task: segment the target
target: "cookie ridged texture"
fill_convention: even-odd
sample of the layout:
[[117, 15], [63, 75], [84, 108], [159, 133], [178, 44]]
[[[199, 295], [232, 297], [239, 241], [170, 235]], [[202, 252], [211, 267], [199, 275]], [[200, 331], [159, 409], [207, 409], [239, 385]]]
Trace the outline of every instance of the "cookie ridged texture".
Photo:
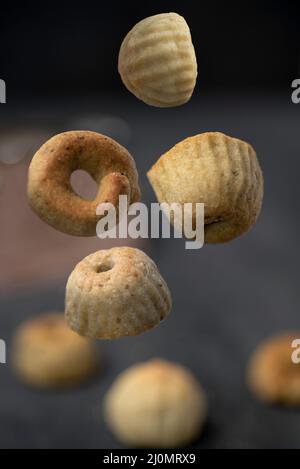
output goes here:
[[300, 332], [289, 332], [283, 333], [278, 336], [272, 337], [260, 344], [253, 354], [248, 365], [247, 377], [248, 385], [253, 394], [263, 401], [270, 404], [276, 403], [288, 406], [300, 406], [300, 365], [292, 362], [292, 354], [296, 349], [292, 347], [293, 340], [300, 338]]
[[149, 17], [137, 23], [127, 35], [122, 43], [119, 55], [119, 72], [126, 87], [137, 97], [149, 105], [160, 107], [169, 107], [182, 105], [190, 99], [195, 86], [197, 75], [197, 62], [189, 28], [184, 18], [175, 13], [164, 13]]
[[14, 369], [19, 377], [29, 385], [41, 388], [57, 388], [79, 384], [88, 379], [98, 370], [98, 357], [93, 343], [70, 330], [65, 321], [63, 314], [53, 313], [48, 313], [27, 321], [20, 326], [15, 334], [12, 358]]
[[144, 253], [138, 249], [125, 247], [117, 247], [107, 250], [102, 250], [88, 256], [75, 267], [68, 280], [66, 291], [66, 306], [65, 311], [67, 322], [72, 329], [82, 335], [102, 339], [113, 339], [125, 336], [137, 335], [153, 327], [166, 317], [171, 308], [171, 296], [167, 285], [158, 270], [154, 262]]
[[[187, 138], [173, 147], [157, 161], [148, 173], [148, 177], [157, 197], [159, 202], [176, 203], [204, 203], [205, 226], [204, 233], [206, 243], [216, 243], [229, 241], [247, 232], [256, 221], [261, 210], [263, 195], [263, 178], [261, 169], [255, 152], [251, 145], [238, 139], [230, 137], [218, 132], [210, 132]], [[195, 205], [193, 211], [193, 220], [195, 224]]]
[[155, 359], [148, 362], [135, 365], [121, 373], [115, 381], [105, 397], [104, 406], [106, 420], [109, 426], [119, 439], [127, 445], [134, 447], [165, 448], [174, 448], [188, 444], [198, 437], [206, 418], [207, 412], [206, 398], [202, 388], [190, 371], [179, 365], [159, 359]]

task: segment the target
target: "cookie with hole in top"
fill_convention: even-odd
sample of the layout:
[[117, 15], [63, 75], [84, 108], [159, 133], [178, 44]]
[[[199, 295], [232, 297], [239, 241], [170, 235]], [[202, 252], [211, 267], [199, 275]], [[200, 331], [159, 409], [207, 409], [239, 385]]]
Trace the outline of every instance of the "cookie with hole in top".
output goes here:
[[[176, 204], [184, 209], [184, 204], [192, 204], [192, 218], [191, 223], [194, 227], [196, 223], [196, 203], [204, 203], [204, 238], [206, 243], [220, 243], [232, 240], [248, 231], [255, 223], [260, 213], [263, 199], [263, 175], [255, 151], [251, 145], [239, 139], [230, 137], [218, 132], [209, 132], [190, 137], [180, 142], [159, 158], [148, 173], [149, 180], [160, 203]], [[180, 222], [176, 227], [182, 229]]]
[[33, 386], [43, 388], [58, 388], [78, 384], [88, 379], [96, 373], [98, 369], [98, 357], [93, 343], [89, 340], [80, 336], [69, 329], [65, 321], [63, 314], [53, 313], [48, 313], [26, 321], [19, 327], [15, 334], [13, 349], [13, 358], [14, 368], [18, 376], [26, 383]]
[[182, 105], [190, 99], [195, 86], [197, 75], [197, 62], [189, 28], [184, 18], [176, 13], [162, 13], [144, 19], [135, 25], [125, 38], [121, 46], [119, 54], [118, 69], [124, 84], [134, 95], [149, 105], [160, 107], [172, 107]]
[[148, 362], [135, 365], [126, 370], [118, 376], [105, 397], [104, 408], [106, 420], [110, 428], [120, 441], [131, 447], [168, 448], [181, 447], [190, 443], [199, 436], [205, 422], [207, 414], [207, 406], [206, 397], [200, 385], [189, 370], [182, 366], [159, 359], [155, 359]]
[[68, 325], [79, 334], [93, 338], [104, 339], [115, 339], [120, 337], [137, 335], [155, 326], [167, 316], [171, 308], [171, 295], [168, 287], [158, 270], [157, 266], [145, 253], [138, 249], [126, 247], [115, 247], [111, 249], [99, 251], [88, 256], [75, 267], [68, 280], [66, 290], [65, 314]]

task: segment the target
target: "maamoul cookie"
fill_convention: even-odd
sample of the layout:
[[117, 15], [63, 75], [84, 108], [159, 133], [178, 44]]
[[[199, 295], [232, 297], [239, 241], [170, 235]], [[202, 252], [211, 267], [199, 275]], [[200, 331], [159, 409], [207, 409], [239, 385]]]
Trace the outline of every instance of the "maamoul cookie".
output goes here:
[[113, 339], [125, 336], [137, 335], [153, 327], [166, 317], [171, 308], [171, 296], [167, 285], [159, 272], [155, 263], [144, 253], [138, 249], [126, 247], [116, 247], [108, 250], [102, 250], [88, 256], [79, 263], [69, 277], [66, 290], [66, 306], [65, 311], [67, 322], [72, 329], [82, 335], [102, 339]]
[[[29, 170], [28, 189], [28, 198], [31, 206], [41, 219], [56, 229], [68, 234], [82, 236], [96, 236], [96, 224], [101, 217], [96, 214], [96, 207], [103, 202], [109, 202], [118, 208], [119, 195], [128, 195], [128, 204], [139, 201], [140, 197], [140, 191], [138, 183], [138, 176], [134, 160], [127, 150], [109, 137], [91, 131], [70, 131], [55, 136], [45, 143], [35, 155], [32, 160]], [[71, 174], [78, 169], [88, 172], [100, 187], [95, 200], [85, 200], [75, 193], [70, 182]]]
[[160, 359], [151, 361], [133, 366], [124, 372], [118, 377], [105, 397], [104, 407], [106, 419], [109, 426], [118, 438], [128, 446], [137, 447], [164, 448], [174, 448], [189, 444], [198, 436], [206, 418], [207, 410], [206, 398], [200, 385], [189, 371], [183, 367]]
[[[183, 140], [161, 156], [148, 173], [148, 177], [158, 199], [160, 203], [165, 202], [169, 204], [176, 203], [182, 204], [187, 203], [204, 203], [205, 221], [204, 233], [206, 243], [219, 243], [229, 241], [246, 232], [255, 222], [260, 212], [263, 198], [263, 177], [256, 154], [251, 145], [238, 139], [229, 137], [219, 132], [210, 132], [197, 135]], [[195, 223], [195, 205], [193, 205], [193, 223]]]
[[146, 18], [135, 25], [125, 38], [120, 48], [118, 68], [123, 82], [128, 89], [137, 97], [149, 105], [160, 107], [169, 107], [182, 105], [190, 99], [195, 86], [197, 74], [197, 62], [189, 28], [184, 18], [175, 13], [164, 13]]
[[13, 351], [13, 362], [16, 373], [28, 384], [42, 388], [55, 388], [74, 385], [82, 382], [89, 378], [97, 371], [98, 365], [97, 353], [92, 342], [87, 339], [82, 337], [70, 330], [65, 321], [63, 314], [49, 313], [29, 320], [20, 326], [15, 335]]
[[292, 346], [293, 341], [300, 338], [300, 330], [299, 333], [284, 333], [278, 336], [273, 337], [263, 342], [256, 350], [251, 358], [248, 369], [247, 378], [248, 384], [252, 392], [261, 400], [270, 404], [274, 403], [283, 404], [289, 406], [300, 406], [300, 364], [293, 363], [292, 359], [292, 355], [295, 350]]

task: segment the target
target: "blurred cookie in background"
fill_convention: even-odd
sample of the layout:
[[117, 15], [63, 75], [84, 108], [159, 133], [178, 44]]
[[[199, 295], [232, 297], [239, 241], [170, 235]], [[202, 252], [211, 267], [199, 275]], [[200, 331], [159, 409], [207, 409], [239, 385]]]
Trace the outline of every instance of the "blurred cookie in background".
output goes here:
[[300, 331], [298, 332], [284, 332], [279, 335], [269, 338], [261, 343], [254, 352], [250, 360], [247, 371], [247, 382], [250, 389], [257, 398], [269, 404], [280, 404], [288, 406], [300, 406], [300, 353], [299, 349], [300, 345]]
[[14, 369], [21, 380], [30, 385], [42, 388], [58, 388], [66, 386], [72, 386], [84, 382], [96, 373], [99, 367], [99, 362], [94, 343], [89, 340], [78, 335], [69, 329], [65, 322], [63, 314], [57, 313], [49, 313], [29, 320], [20, 325], [15, 334], [13, 345], [13, 363]]
[[104, 408], [106, 420], [108, 425], [119, 440], [128, 446], [135, 447], [162, 448], [171, 448], [180, 447], [188, 444], [198, 437], [207, 416], [207, 404], [205, 394], [200, 385], [188, 370], [181, 366], [161, 359], [156, 359], [148, 362], [135, 365], [126, 370], [118, 376], [105, 397]]

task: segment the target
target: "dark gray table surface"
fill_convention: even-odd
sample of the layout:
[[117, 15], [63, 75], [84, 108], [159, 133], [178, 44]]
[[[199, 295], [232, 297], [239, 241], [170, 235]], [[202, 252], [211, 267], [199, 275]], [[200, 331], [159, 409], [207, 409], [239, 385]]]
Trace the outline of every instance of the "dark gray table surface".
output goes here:
[[[31, 111], [21, 110], [11, 115], [12, 122], [16, 115], [21, 122], [24, 117], [34, 122], [58, 118], [62, 130], [69, 129], [75, 112], [80, 116], [97, 111], [116, 115], [126, 120], [132, 131], [132, 138], [128, 145], [135, 157], [140, 172], [144, 199], [149, 202], [155, 199], [144, 173], [161, 153], [186, 136], [210, 130], [218, 130], [251, 142], [257, 151], [265, 175], [265, 195], [263, 211], [257, 225], [249, 234], [225, 245], [207, 246], [198, 251], [185, 251], [183, 240], [151, 240], [144, 249], [158, 264], [172, 291], [174, 307], [169, 317], [158, 327], [138, 337], [100, 344], [104, 368], [99, 378], [78, 389], [60, 392], [42, 392], [25, 387], [17, 381], [10, 367], [10, 345], [14, 330], [23, 319], [44, 311], [63, 308], [64, 284], [54, 285], [47, 290], [29, 291], [0, 296], [0, 338], [6, 339], [8, 346], [8, 365], [0, 365], [0, 448], [120, 448], [119, 444], [107, 430], [102, 417], [102, 398], [108, 387], [118, 373], [135, 362], [155, 357], [163, 357], [188, 366], [196, 375], [207, 392], [210, 408], [208, 423], [202, 436], [194, 446], [198, 448], [300, 448], [300, 411], [265, 406], [255, 400], [249, 393], [245, 385], [245, 367], [249, 356], [254, 348], [262, 339], [281, 330], [300, 329], [299, 265], [300, 261], [299, 237], [299, 184], [300, 154], [299, 127], [300, 107], [291, 103], [289, 86], [285, 95], [223, 97], [219, 95], [198, 97], [185, 107], [169, 110], [159, 110], [146, 106], [129, 96], [125, 99], [107, 97], [70, 104], [52, 103], [49, 108], [31, 103]], [[4, 124], [1, 113], [0, 124]]]

